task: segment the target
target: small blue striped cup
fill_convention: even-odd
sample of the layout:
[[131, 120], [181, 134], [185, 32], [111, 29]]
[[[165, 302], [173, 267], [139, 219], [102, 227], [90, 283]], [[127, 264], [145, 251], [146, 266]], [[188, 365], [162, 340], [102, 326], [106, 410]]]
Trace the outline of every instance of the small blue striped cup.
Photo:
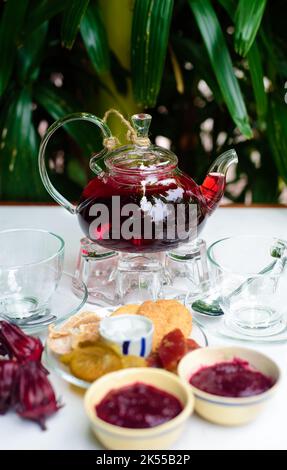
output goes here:
[[117, 345], [123, 355], [130, 355], [142, 357], [147, 357], [151, 353], [154, 328], [152, 321], [145, 317], [138, 315], [125, 314], [112, 317], [106, 317], [101, 320], [99, 330], [100, 334], [105, 340]]

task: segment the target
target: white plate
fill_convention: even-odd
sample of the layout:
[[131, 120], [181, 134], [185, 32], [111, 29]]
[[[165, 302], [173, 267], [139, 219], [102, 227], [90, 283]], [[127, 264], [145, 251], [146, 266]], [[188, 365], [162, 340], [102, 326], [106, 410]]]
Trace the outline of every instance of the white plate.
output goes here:
[[[78, 378], [73, 375], [70, 371], [69, 367], [61, 363], [59, 356], [53, 353], [48, 347], [46, 342], [45, 349], [43, 355], [43, 360], [44, 364], [49, 370], [53, 371], [67, 382], [73, 385], [75, 385], [81, 388], [86, 389], [91, 385], [91, 383]], [[208, 346], [208, 341], [205, 333], [201, 327], [197, 324], [193, 322], [192, 332], [190, 338], [197, 342], [199, 346], [204, 347]], [[84, 308], [81, 309], [81, 311], [95, 311], [99, 316], [103, 317], [108, 315], [111, 313], [111, 309], [106, 309], [93, 306], [87, 303]]]

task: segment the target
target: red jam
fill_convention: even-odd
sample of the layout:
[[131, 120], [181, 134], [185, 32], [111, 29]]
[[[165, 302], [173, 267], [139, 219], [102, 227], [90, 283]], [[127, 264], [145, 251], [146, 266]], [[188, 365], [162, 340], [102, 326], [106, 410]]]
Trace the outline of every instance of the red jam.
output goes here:
[[251, 367], [248, 362], [234, 357], [233, 361], [217, 363], [211, 366], [203, 367], [194, 374], [191, 377], [189, 381], [191, 385], [205, 392], [219, 396], [234, 397], [247, 397], [257, 395], [264, 392], [272, 387], [274, 382], [271, 378], [266, 376], [257, 370], [252, 368]]
[[171, 394], [157, 388], [153, 386], [142, 383], [135, 383], [131, 385], [110, 391], [95, 408], [97, 416], [108, 423], [122, 427], [129, 428], [151, 428], [162, 424], [176, 417], [183, 409], [182, 405], [178, 399]]

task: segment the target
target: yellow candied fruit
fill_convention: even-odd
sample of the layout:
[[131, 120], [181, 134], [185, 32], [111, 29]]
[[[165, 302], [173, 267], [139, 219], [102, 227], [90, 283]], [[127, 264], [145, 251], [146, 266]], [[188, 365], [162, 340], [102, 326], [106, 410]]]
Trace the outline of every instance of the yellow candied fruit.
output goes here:
[[62, 355], [60, 359], [62, 363], [69, 366], [71, 373], [76, 377], [86, 381], [91, 382], [110, 372], [125, 368], [138, 367], [142, 367], [147, 366], [146, 359], [135, 356], [123, 356], [121, 355], [117, 346], [106, 342], [100, 338], [99, 340], [93, 343], [89, 342], [80, 345], [71, 352], [66, 354]]
[[121, 368], [121, 359], [114, 354], [110, 353], [92, 354], [84, 352], [78, 352], [72, 359], [70, 363], [70, 367], [72, 374], [81, 379], [86, 381], [91, 382], [104, 375], [110, 372], [118, 370]]
[[122, 363], [122, 367], [125, 368], [141, 367], [145, 367], [147, 366], [147, 362], [144, 358], [136, 356], [128, 355], [127, 356], [123, 356], [121, 361]]

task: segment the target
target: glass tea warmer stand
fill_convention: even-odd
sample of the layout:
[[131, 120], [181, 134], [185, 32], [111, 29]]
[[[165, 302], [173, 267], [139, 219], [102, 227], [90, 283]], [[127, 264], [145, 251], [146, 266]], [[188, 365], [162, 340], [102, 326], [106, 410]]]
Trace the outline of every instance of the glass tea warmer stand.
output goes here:
[[[152, 116], [145, 114], [133, 115], [130, 122], [115, 110], [109, 110], [102, 119], [88, 113], [78, 113], [69, 115], [55, 122], [47, 131], [41, 143], [39, 154], [39, 164], [40, 174], [44, 185], [51, 196], [72, 214], [76, 215], [85, 237], [82, 241], [76, 271], [76, 277], [80, 277], [87, 285], [89, 292], [89, 301], [100, 304], [112, 305], [162, 297], [181, 297], [191, 285], [196, 291], [201, 282], [206, 280], [208, 276], [205, 254], [205, 243], [197, 238], [207, 218], [216, 208], [225, 190], [227, 170], [231, 164], [237, 162], [236, 152], [232, 149], [219, 156], [212, 165], [202, 184], [198, 186], [191, 177], [179, 170], [177, 157], [174, 153], [164, 148], [151, 144], [148, 134]], [[100, 128], [103, 136], [103, 150], [91, 158], [90, 167], [95, 175], [84, 189], [77, 205], [72, 204], [54, 187], [49, 179], [45, 163], [45, 151], [49, 140], [56, 130], [69, 123], [77, 120], [90, 121]], [[121, 146], [106, 123], [108, 116], [114, 112], [128, 129], [127, 135], [128, 145]], [[182, 280], [188, 281], [185, 288]]]

